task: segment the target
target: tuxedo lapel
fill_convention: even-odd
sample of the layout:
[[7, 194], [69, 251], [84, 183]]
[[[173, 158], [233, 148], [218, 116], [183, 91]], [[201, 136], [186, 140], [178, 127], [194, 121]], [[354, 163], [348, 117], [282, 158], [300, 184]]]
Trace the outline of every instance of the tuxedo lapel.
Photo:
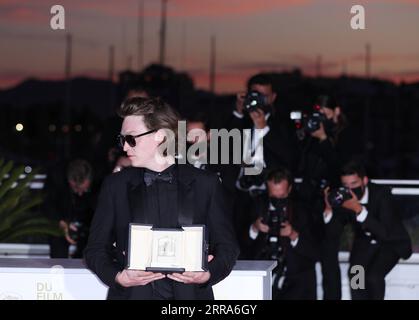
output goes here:
[[370, 212], [373, 213], [373, 211], [375, 216], [375, 207], [377, 206], [377, 202], [380, 200], [378, 199], [377, 198], [378, 193], [376, 187], [370, 183], [368, 185], [368, 202], [365, 206], [370, 214]]
[[190, 171], [192, 169], [185, 165], [177, 165], [178, 173], [178, 221], [179, 225], [189, 225], [193, 224], [194, 220], [194, 213], [195, 187], [195, 180]]

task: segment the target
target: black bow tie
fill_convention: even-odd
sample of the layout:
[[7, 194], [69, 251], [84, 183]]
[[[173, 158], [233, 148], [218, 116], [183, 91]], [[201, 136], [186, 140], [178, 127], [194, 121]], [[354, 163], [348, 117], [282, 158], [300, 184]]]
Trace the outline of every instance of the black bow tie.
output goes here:
[[145, 182], [146, 186], [149, 186], [153, 184], [155, 180], [166, 181], [164, 182], [172, 183], [174, 179], [174, 176], [172, 172], [159, 173], [147, 171], [145, 171], [144, 174], [144, 184]]

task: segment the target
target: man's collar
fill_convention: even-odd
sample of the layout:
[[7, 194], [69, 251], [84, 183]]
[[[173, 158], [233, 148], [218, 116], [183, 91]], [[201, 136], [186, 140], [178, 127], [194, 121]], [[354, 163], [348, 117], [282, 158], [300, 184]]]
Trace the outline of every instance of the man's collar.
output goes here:
[[158, 174], [163, 174], [169, 172], [173, 172], [175, 170], [176, 166], [175, 164], [172, 164], [170, 165], [165, 169], [164, 170], [159, 172], [157, 171], [152, 170], [147, 168], [144, 168], [144, 171], [147, 172]]
[[361, 200], [360, 199], [360, 204], [368, 204], [369, 196], [369, 192], [368, 185], [365, 186], [365, 191]]
[[[265, 114], [265, 121], [268, 121], [269, 117], [270, 119], [271, 113], [269, 112]], [[253, 127], [254, 130], [256, 128], [254, 124]]]

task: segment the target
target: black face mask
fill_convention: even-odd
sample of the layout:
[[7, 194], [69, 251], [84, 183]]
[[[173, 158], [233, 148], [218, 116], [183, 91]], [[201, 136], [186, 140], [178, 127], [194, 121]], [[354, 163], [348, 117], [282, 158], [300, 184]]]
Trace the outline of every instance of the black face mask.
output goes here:
[[288, 198], [280, 198], [270, 197], [269, 200], [270, 202], [276, 209], [286, 207], [288, 204]]
[[361, 200], [364, 193], [365, 189], [363, 186], [359, 186], [361, 187], [353, 188], [351, 190], [356, 196], [359, 201]]

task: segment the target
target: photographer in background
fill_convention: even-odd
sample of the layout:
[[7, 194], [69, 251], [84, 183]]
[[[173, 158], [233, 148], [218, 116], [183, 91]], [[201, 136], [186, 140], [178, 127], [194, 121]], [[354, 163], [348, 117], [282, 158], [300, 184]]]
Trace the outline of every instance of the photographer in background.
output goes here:
[[[240, 130], [247, 129], [252, 129], [251, 144], [251, 152], [254, 163], [263, 168], [262, 173], [255, 175], [245, 175], [245, 171], [244, 164], [240, 169], [236, 183], [238, 201], [236, 201], [234, 213], [234, 223], [237, 230], [242, 230], [247, 228], [246, 222], [250, 214], [249, 209], [252, 205], [253, 199], [261, 194], [266, 193], [265, 178], [268, 171], [278, 166], [283, 166], [293, 169], [296, 163], [297, 142], [295, 133], [288, 115], [275, 107], [275, 102], [278, 94], [274, 91], [273, 80], [268, 74], [259, 74], [250, 78], [247, 85], [247, 93], [238, 93], [236, 101], [236, 107], [230, 119], [229, 124], [225, 126], [231, 129], [236, 128]], [[257, 148], [263, 142], [263, 158], [256, 152]], [[260, 134], [255, 134], [257, 128], [260, 130]]]
[[[363, 266], [365, 273], [365, 289], [351, 289], [352, 300], [383, 300], [385, 295], [385, 277], [401, 259], [408, 259], [412, 253], [411, 242], [408, 234], [398, 214], [394, 209], [389, 189], [370, 183], [363, 166], [355, 161], [351, 161], [342, 168], [341, 181], [343, 187], [338, 190], [325, 189], [325, 199], [324, 222], [326, 226], [326, 236], [329, 240], [338, 242], [346, 223], [352, 223], [354, 230], [354, 240], [350, 257], [350, 268], [355, 265]], [[335, 264], [339, 266], [337, 251]], [[354, 275], [349, 272], [350, 280]]]
[[299, 187], [299, 194], [302, 200], [306, 202], [308, 206], [312, 208], [313, 218], [316, 227], [314, 235], [320, 244], [324, 300], [341, 300], [341, 285], [339, 265], [337, 261], [337, 253], [340, 245], [339, 238], [326, 238], [324, 230], [324, 225], [322, 217], [323, 207], [323, 191], [328, 186], [337, 186], [339, 182], [339, 167], [353, 157], [358, 158], [362, 157], [363, 144], [358, 133], [352, 132], [345, 115], [336, 99], [330, 95], [319, 95], [313, 104], [312, 113], [302, 119], [302, 124], [298, 135], [301, 139], [302, 152], [298, 172], [304, 180]]
[[[50, 237], [50, 258], [69, 258], [69, 245], [76, 245], [76, 250], [71, 258], [82, 258], [83, 251], [86, 246], [91, 219], [95, 208], [96, 194], [92, 191], [93, 171], [91, 165], [85, 160], [78, 159], [70, 162], [66, 174], [55, 173], [50, 176], [47, 185], [47, 197], [46, 208], [48, 216], [57, 221], [63, 232], [63, 237]], [[66, 184], [60, 183], [63, 180], [63, 176], [66, 176]]]
[[281, 168], [269, 172], [267, 179], [268, 194], [257, 197], [253, 210], [253, 221], [248, 224], [247, 235], [244, 235], [247, 258], [259, 260], [277, 260], [278, 266], [274, 270], [273, 293], [273, 299], [295, 300], [316, 299], [316, 282], [315, 263], [318, 257], [318, 249], [311, 233], [312, 223], [307, 211], [291, 197], [293, 179], [289, 169]]
[[[187, 132], [190, 136], [186, 142], [186, 150], [188, 151], [194, 143], [198, 148], [200, 144], [206, 145], [206, 148], [199, 148], [195, 153], [190, 156], [191, 163], [194, 167], [216, 173], [218, 175], [231, 203], [235, 197], [236, 193], [235, 185], [239, 169], [237, 165], [231, 163], [227, 164], [221, 164], [221, 148], [219, 144], [218, 157], [218, 163], [210, 163], [210, 145], [211, 137], [208, 117], [203, 113], [200, 112], [193, 115], [188, 116], [186, 122], [187, 128]], [[229, 159], [233, 158], [230, 149]]]
[[303, 120], [299, 135], [302, 148], [302, 154], [299, 165], [298, 171], [298, 175], [303, 178], [303, 184], [301, 190], [301, 194], [307, 202], [311, 202], [316, 201], [316, 197], [322, 196], [322, 192], [319, 192], [322, 187], [328, 185], [335, 185], [339, 183], [339, 168], [348, 161], [355, 158], [360, 159], [363, 154], [363, 143], [358, 132], [353, 132], [340, 105], [334, 97], [330, 95], [320, 95], [316, 99], [313, 105], [313, 110], [311, 114]]
[[236, 105], [227, 127], [231, 129], [236, 128], [241, 129], [259, 129], [263, 130], [263, 139], [265, 168], [269, 170], [274, 167], [280, 165], [293, 169], [295, 164], [296, 154], [296, 140], [291, 121], [290, 120], [288, 114], [275, 106], [277, 95], [274, 89], [272, 78], [266, 74], [257, 74], [249, 79], [247, 86], [247, 93], [237, 93]]

